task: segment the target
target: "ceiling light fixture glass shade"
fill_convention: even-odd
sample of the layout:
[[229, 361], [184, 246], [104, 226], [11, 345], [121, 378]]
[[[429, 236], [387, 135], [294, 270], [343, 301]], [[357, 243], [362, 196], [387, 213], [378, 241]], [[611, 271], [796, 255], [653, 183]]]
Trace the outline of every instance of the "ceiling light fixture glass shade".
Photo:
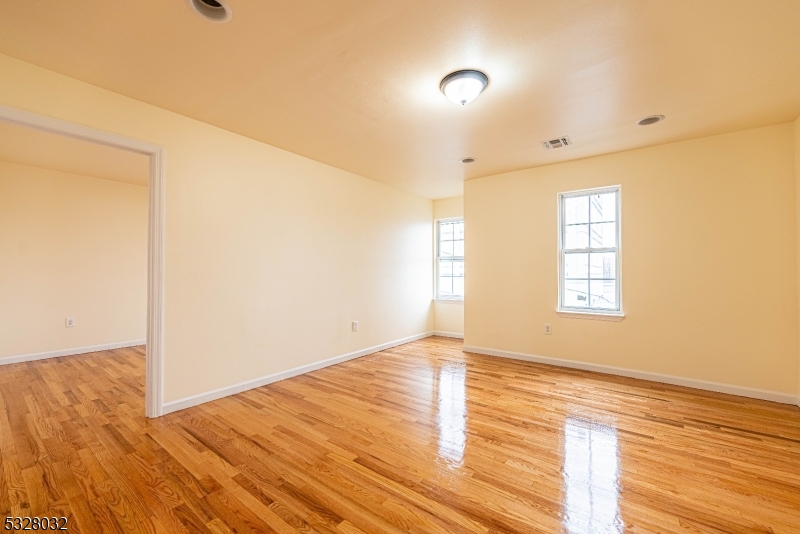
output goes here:
[[488, 84], [488, 77], [482, 72], [475, 70], [460, 70], [452, 73], [446, 76], [440, 83], [440, 89], [447, 98], [453, 102], [460, 105], [465, 105], [475, 100], [481, 94]]

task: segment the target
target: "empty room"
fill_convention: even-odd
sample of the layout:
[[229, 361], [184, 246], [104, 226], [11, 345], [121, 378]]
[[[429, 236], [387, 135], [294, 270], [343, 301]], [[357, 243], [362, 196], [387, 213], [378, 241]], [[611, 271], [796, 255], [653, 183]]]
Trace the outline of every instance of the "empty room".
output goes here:
[[156, 0], [78, 2], [3, 2], [0, 17], [0, 507], [3, 531], [54, 530], [88, 533], [194, 533], [447, 534], [800, 533], [800, 0], [576, 0], [572, 1]]

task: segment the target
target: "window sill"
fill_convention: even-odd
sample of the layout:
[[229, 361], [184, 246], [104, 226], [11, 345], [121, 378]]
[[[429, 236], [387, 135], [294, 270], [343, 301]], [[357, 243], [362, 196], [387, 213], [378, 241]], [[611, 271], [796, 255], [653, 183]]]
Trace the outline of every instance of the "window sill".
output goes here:
[[625, 316], [623, 313], [615, 312], [608, 312], [610, 313], [589, 311], [585, 312], [575, 311], [557, 310], [557, 314], [561, 317], [570, 318], [596, 320], [618, 322], [624, 320]]
[[464, 300], [463, 298], [435, 298], [434, 300], [435, 302], [454, 303], [459, 303], [463, 304]]

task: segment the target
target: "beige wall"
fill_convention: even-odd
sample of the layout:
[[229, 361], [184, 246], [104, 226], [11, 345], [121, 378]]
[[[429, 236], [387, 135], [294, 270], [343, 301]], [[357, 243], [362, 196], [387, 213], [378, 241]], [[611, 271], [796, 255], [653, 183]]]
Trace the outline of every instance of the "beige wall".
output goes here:
[[[4, 56], [0, 56], [0, 103], [163, 145], [166, 149], [165, 401], [172, 401], [425, 332], [432, 328], [431, 312], [432, 276], [431, 201], [238, 135]], [[360, 332], [351, 332], [351, 320], [360, 320]]]
[[[147, 268], [147, 187], [122, 183], [0, 161], [0, 322], [3, 334], [0, 338], [0, 358], [61, 350], [144, 339], [146, 335]], [[76, 318], [76, 327], [65, 328], [66, 317]]]
[[[798, 306], [800, 310], [800, 116], [794, 122], [794, 134], [795, 152], [794, 156], [796, 185], [795, 189], [796, 199], [797, 230], [798, 242], [797, 251], [798, 255], [797, 259], [798, 271]], [[798, 357], [797, 401], [797, 405], [800, 406], [800, 351]]]
[[433, 215], [434, 219], [441, 219], [457, 217], [463, 217], [463, 196], [455, 197], [433, 200]]
[[[793, 123], [767, 127], [563, 163], [467, 181], [465, 185], [465, 218], [468, 232], [465, 325], [466, 345], [600, 364], [790, 394], [797, 392], [798, 368], [797, 258]], [[625, 319], [620, 323], [557, 316], [557, 193], [616, 184], [622, 184], [622, 285]], [[552, 323], [553, 335], [543, 335], [543, 323]]]
[[[438, 332], [453, 334], [463, 335], [464, 331], [464, 302], [459, 300], [434, 300], [433, 309], [434, 330]], [[433, 201], [433, 219], [435, 220], [463, 216], [463, 197], [451, 197], [453, 198], [438, 199]]]

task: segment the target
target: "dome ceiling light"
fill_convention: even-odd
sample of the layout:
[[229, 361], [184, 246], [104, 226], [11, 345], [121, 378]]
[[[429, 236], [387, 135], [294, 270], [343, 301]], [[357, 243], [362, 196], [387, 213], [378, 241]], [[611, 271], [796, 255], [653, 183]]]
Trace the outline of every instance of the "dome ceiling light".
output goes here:
[[665, 116], [661, 115], [653, 115], [642, 118], [636, 123], [641, 126], [645, 126], [653, 124], [660, 122], [664, 120]]
[[465, 163], [465, 164], [474, 162], [476, 158], [472, 157], [465, 157], [460, 160], [461, 163]]
[[450, 100], [455, 103], [463, 106], [473, 101], [481, 94], [488, 84], [488, 77], [482, 72], [475, 70], [461, 70], [452, 73], [443, 78], [440, 84], [440, 89], [445, 96]]

